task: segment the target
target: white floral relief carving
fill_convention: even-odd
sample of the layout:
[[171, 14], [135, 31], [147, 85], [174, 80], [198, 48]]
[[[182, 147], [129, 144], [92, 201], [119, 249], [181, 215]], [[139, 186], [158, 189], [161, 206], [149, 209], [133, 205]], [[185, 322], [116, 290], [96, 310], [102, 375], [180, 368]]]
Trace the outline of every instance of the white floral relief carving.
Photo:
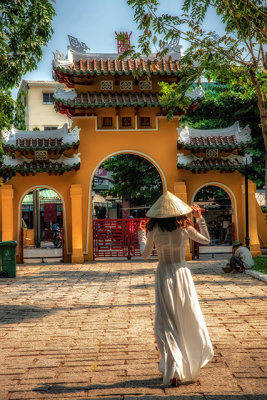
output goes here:
[[246, 156], [241, 156], [233, 154], [230, 154], [230, 155], [223, 157], [222, 155], [221, 159], [225, 161], [228, 160], [235, 163], [244, 165], [247, 164], [251, 164], [252, 162], [252, 156], [249, 154], [244, 155]]
[[203, 157], [197, 157], [194, 155], [193, 154], [185, 155], [182, 153], [178, 153], [177, 156], [177, 160], [178, 164], [182, 165], [186, 165], [189, 164], [194, 161], [202, 161], [203, 159]]
[[77, 92], [74, 90], [69, 90], [67, 91], [63, 90], [61, 86], [59, 85], [57, 85], [55, 91], [53, 95], [55, 100], [63, 100], [67, 101], [69, 100], [73, 101], [77, 96]]
[[179, 140], [177, 141], [184, 143], [190, 143], [190, 135], [189, 128], [188, 124], [185, 124], [184, 128], [179, 127], [177, 129], [179, 136]]
[[67, 57], [63, 56], [65, 55], [59, 52], [61, 51], [57, 50], [53, 53], [54, 55], [53, 65], [56, 67], [69, 67], [73, 65], [73, 57], [71, 52], [68, 52], [68, 53]]

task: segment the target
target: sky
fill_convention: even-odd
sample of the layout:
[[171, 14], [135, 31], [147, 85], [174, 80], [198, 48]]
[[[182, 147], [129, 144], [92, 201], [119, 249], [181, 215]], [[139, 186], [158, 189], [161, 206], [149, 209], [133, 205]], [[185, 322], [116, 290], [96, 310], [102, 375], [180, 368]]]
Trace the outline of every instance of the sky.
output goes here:
[[[131, 44], [136, 45], [138, 40], [138, 32], [136, 23], [134, 21], [134, 12], [128, 4], [126, 0], [56, 0], [54, 6], [57, 14], [53, 21], [54, 34], [48, 44], [43, 50], [43, 57], [36, 70], [27, 73], [22, 79], [31, 80], [52, 80], [52, 68], [53, 52], [58, 50], [62, 53], [67, 54], [67, 46], [69, 45], [68, 34], [76, 37], [80, 42], [84, 42], [90, 48], [90, 52], [97, 53], [116, 53], [117, 49], [116, 45], [115, 32], [132, 32], [131, 39]], [[205, 25], [205, 29], [215, 31], [220, 35], [224, 32], [223, 26], [216, 14], [214, 10], [210, 10]], [[182, 0], [160, 0], [160, 11], [169, 13], [173, 15], [179, 15]], [[14, 89], [12, 93], [15, 98], [18, 89]], [[184, 46], [186, 44], [181, 42]]]

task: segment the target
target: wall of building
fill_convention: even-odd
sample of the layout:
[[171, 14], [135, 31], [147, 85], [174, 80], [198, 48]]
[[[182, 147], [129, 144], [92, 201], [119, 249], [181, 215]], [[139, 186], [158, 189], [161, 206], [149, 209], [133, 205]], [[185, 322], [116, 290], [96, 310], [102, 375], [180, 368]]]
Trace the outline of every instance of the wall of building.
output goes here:
[[27, 129], [31, 130], [37, 127], [41, 130], [44, 130], [44, 127], [47, 126], [62, 127], [66, 123], [68, 123], [68, 119], [66, 115], [63, 115], [56, 112], [54, 108], [54, 104], [43, 104], [43, 93], [53, 93], [55, 89], [56, 85], [36, 86], [29, 84], [27, 103], [27, 113], [28, 111], [27, 120], [28, 124]]

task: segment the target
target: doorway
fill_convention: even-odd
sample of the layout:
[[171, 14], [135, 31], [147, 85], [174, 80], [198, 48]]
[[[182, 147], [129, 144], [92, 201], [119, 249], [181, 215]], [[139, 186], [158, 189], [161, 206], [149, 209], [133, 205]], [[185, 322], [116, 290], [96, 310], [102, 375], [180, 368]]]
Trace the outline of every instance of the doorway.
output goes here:
[[206, 221], [210, 236], [210, 246], [199, 245], [195, 245], [196, 249], [195, 253], [198, 258], [200, 254], [211, 254], [214, 259], [214, 254], [219, 254], [224, 255], [232, 252], [232, 243], [235, 239], [234, 235], [233, 210], [230, 197], [225, 190], [218, 186], [212, 185], [207, 185], [209, 186], [202, 187], [196, 194], [193, 200], [193, 204], [198, 204], [202, 209]]
[[44, 188], [40, 187], [29, 192], [23, 199], [21, 207], [21, 220], [22, 224], [21, 229], [21, 237], [22, 255], [23, 261], [28, 263], [61, 261], [63, 258], [63, 249], [64, 245], [63, 240], [63, 206], [62, 201], [58, 194], [53, 190], [49, 188]]

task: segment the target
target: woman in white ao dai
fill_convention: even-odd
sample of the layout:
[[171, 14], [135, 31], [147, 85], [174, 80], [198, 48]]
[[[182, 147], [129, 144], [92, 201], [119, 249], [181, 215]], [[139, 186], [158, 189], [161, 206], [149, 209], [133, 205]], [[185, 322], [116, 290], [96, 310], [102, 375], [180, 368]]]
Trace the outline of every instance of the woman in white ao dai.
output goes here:
[[[146, 234], [145, 230], [139, 230], [139, 241], [141, 253], [144, 258], [149, 258], [154, 245], [157, 250], [159, 261], [156, 274], [155, 291], [156, 299], [155, 322], [155, 333], [161, 357], [159, 369], [162, 374], [164, 385], [175, 384], [187, 381], [194, 381], [199, 375], [200, 370], [213, 356], [212, 346], [205, 322], [200, 307], [192, 277], [185, 260], [186, 246], [188, 238], [203, 244], [208, 244], [210, 240], [205, 221], [201, 214], [201, 209], [197, 205], [192, 209], [171, 193], [165, 192], [152, 207], [146, 215], [155, 219], [153, 228]], [[175, 230], [168, 231], [160, 229], [158, 219], [174, 217], [174, 213], [182, 223]], [[200, 233], [188, 224], [185, 214], [192, 211], [200, 227]]]

